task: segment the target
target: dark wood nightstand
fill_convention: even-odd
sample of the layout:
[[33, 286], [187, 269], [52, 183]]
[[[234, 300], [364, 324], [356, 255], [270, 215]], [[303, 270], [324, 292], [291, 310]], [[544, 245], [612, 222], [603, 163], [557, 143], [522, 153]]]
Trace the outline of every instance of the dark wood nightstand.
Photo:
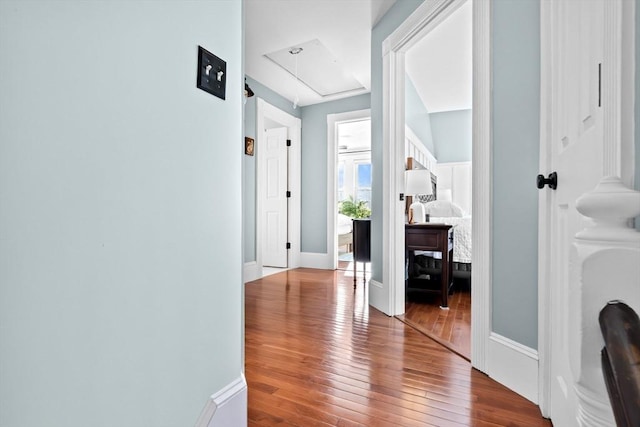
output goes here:
[[[448, 308], [448, 295], [452, 280], [453, 256], [453, 226], [445, 224], [425, 223], [418, 224], [405, 224], [405, 249], [409, 264], [409, 277], [407, 278], [406, 289], [419, 289], [425, 292], [440, 293], [442, 302], [441, 308]], [[438, 289], [434, 289], [427, 286], [429, 281], [425, 279], [419, 278], [411, 277], [411, 273], [413, 269], [415, 254], [415, 250], [422, 251], [442, 252], [442, 264], [440, 285]]]

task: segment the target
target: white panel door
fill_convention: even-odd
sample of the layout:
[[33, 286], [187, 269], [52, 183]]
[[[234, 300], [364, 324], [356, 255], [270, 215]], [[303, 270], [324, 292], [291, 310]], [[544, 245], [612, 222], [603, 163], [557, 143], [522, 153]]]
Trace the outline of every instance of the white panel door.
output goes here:
[[260, 147], [260, 156], [264, 156], [265, 174], [263, 205], [263, 216], [262, 261], [263, 266], [280, 267], [287, 267], [287, 250], [286, 246], [288, 237], [287, 200], [286, 194], [288, 185], [288, 162], [286, 141], [287, 137], [287, 128], [276, 128], [266, 130], [265, 146]]
[[576, 365], [576, 350], [579, 346], [580, 332], [578, 328], [580, 316], [580, 303], [570, 280], [570, 253], [574, 236], [585, 226], [584, 218], [576, 211], [575, 204], [577, 198], [595, 187], [603, 175], [603, 109], [600, 99], [599, 73], [603, 52], [603, 0], [577, 1], [563, 0], [545, 3], [550, 32], [543, 79], [547, 103], [542, 106], [542, 144], [546, 144], [546, 159], [541, 158], [541, 163], [549, 168], [540, 172], [546, 176], [553, 171], [557, 172], [557, 191], [546, 187], [541, 190], [541, 206], [547, 206], [544, 220], [547, 246], [540, 248], [540, 258], [548, 267], [549, 292], [550, 356], [551, 380], [549, 402], [549, 414], [555, 426], [577, 426]]

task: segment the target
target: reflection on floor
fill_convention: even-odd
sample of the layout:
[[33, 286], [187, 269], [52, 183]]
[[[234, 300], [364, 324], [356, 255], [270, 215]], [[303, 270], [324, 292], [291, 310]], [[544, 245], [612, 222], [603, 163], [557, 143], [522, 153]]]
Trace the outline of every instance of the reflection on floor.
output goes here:
[[351, 252], [339, 252], [338, 259], [338, 261], [342, 261], [351, 262], [353, 259], [353, 253]]
[[283, 268], [267, 267], [263, 267], [262, 273], [262, 277], [270, 276], [271, 275], [282, 272], [288, 270], [288, 268]]
[[[405, 306], [406, 310], [405, 314], [397, 317], [404, 322], [470, 361], [471, 319], [471, 296], [468, 282], [462, 279], [460, 283], [456, 282], [454, 286], [455, 291], [449, 298], [449, 310], [443, 310], [439, 308], [440, 302], [440, 296], [420, 294], [410, 294]], [[353, 278], [353, 253], [340, 251], [338, 257], [338, 270], [345, 271], [345, 276]], [[357, 284], [363, 283], [363, 263], [358, 263]], [[366, 281], [370, 280], [370, 264], [367, 263]]]
[[[338, 259], [338, 270], [345, 271], [345, 277], [353, 278], [354, 264], [353, 257], [353, 253], [340, 253]], [[357, 269], [357, 284], [367, 283], [371, 277], [371, 263], [366, 263], [358, 262], [356, 267]], [[366, 266], [366, 274], [364, 269]]]
[[440, 297], [431, 295], [417, 295], [411, 294], [405, 304], [406, 314], [396, 317], [455, 352], [470, 360], [471, 322], [471, 297], [470, 290], [464, 289], [455, 291], [449, 298], [449, 310], [439, 309]]

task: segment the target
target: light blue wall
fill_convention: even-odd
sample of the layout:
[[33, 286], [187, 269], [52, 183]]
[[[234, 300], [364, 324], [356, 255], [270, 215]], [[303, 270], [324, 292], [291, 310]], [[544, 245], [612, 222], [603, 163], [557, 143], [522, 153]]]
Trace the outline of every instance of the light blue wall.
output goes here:
[[[243, 222], [244, 230], [244, 262], [256, 261], [256, 157], [245, 155], [244, 160]], [[296, 117], [301, 118], [301, 108], [293, 109], [292, 102], [286, 99], [262, 84], [247, 76], [246, 81], [255, 94], [253, 97], [247, 99], [244, 109], [244, 136], [250, 137], [255, 140], [257, 135], [256, 126], [256, 109], [257, 97], [261, 98], [270, 104]]]
[[372, 127], [372, 169], [373, 173], [372, 192], [371, 246], [371, 257], [372, 279], [382, 283], [382, 230], [383, 220], [382, 211], [383, 193], [382, 170], [383, 148], [383, 131], [382, 127], [383, 115], [383, 95], [382, 88], [383, 82], [382, 43], [424, 0], [398, 0], [389, 10], [372, 30], [371, 51], [371, 105]]
[[[253, 128], [255, 128], [255, 122], [256, 98], [261, 98], [270, 104], [287, 113], [297, 118], [301, 118], [302, 110], [300, 107], [294, 109], [291, 101], [285, 98], [266, 86], [250, 77], [246, 75], [246, 81], [254, 92], [255, 96], [251, 98], [248, 98], [245, 108], [245, 115], [253, 111], [252, 115], [253, 119]], [[252, 122], [246, 121], [246, 125], [250, 126]]]
[[439, 163], [460, 162], [471, 161], [472, 155], [472, 110], [456, 110], [429, 114], [435, 150], [434, 154]]
[[370, 94], [365, 94], [344, 99], [302, 107], [302, 125], [301, 176], [302, 195], [301, 200], [301, 251], [313, 253], [327, 253], [327, 150], [327, 115], [366, 109], [370, 108]]
[[[635, 52], [636, 58], [635, 67], [635, 189], [640, 191], [640, 1], [636, 1], [635, 28]], [[635, 223], [636, 229], [640, 230], [640, 217], [637, 217]]]
[[492, 101], [493, 139], [493, 271], [492, 307], [493, 318], [492, 331], [537, 350], [537, 293], [538, 191], [534, 184], [539, 164], [540, 33], [540, 0], [493, 0], [493, 65], [493, 97]]
[[408, 75], [405, 75], [405, 123], [416, 135], [427, 149], [435, 156], [435, 151], [430, 116], [415, 87]]
[[[241, 224], [242, 50], [242, 1], [154, 2], [0, 1], [0, 264], [0, 425], [4, 427], [82, 427], [143, 426], [173, 427], [193, 425], [210, 396], [239, 377], [242, 371], [243, 322]], [[196, 88], [198, 44], [227, 61], [227, 98], [225, 102]]]

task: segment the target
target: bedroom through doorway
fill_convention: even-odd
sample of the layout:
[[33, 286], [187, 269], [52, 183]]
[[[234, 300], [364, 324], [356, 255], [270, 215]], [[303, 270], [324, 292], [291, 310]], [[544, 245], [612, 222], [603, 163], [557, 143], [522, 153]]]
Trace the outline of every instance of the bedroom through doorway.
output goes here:
[[[407, 50], [405, 58], [405, 169], [428, 169], [431, 173], [431, 194], [407, 194], [406, 223], [412, 202], [418, 201], [422, 207], [417, 221], [451, 226], [453, 241], [452, 262], [449, 267], [443, 260], [443, 253], [439, 251], [412, 251], [406, 266], [405, 313], [397, 317], [470, 361], [471, 354], [471, 261], [472, 169], [472, 0], [463, 4]], [[450, 277], [446, 286], [447, 298], [443, 299], [444, 277]]]

